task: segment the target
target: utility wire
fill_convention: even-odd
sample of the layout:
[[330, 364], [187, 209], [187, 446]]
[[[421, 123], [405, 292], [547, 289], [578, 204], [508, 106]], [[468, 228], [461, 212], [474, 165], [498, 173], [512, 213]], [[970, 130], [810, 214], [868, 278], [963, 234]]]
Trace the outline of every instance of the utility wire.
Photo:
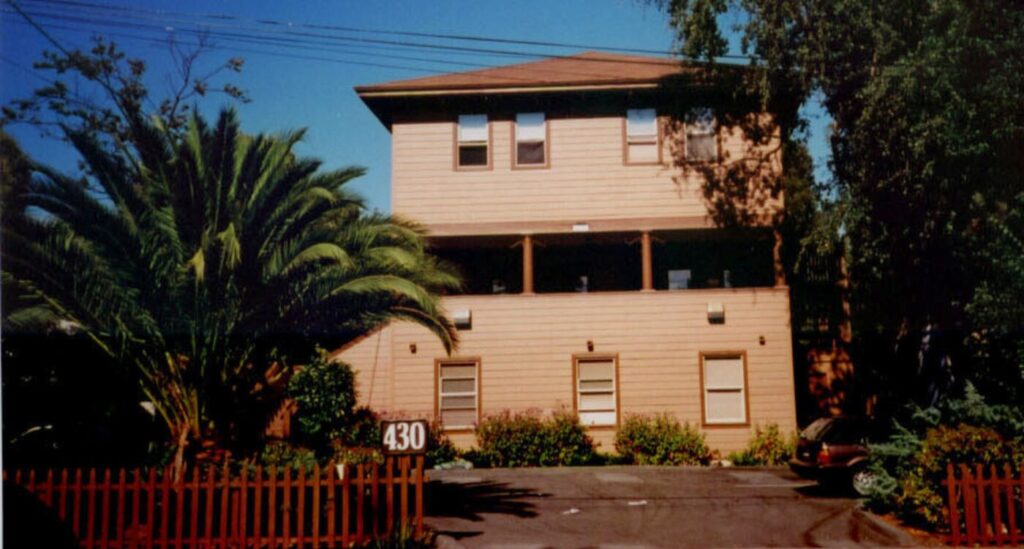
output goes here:
[[[199, 36], [213, 36], [235, 41], [321, 51], [326, 47], [337, 48], [338, 44], [325, 44], [315, 38], [303, 38], [255, 35], [242, 33], [207, 30], [196, 30], [185, 28], [171, 28], [172, 31]], [[91, 17], [83, 17], [43, 12], [30, 12], [36, 17], [74, 22], [89, 25], [123, 28], [164, 33], [168, 31], [168, 27], [164, 25], [146, 24], [101, 20]], [[633, 60], [574, 58], [574, 60], [592, 61], [607, 63], [639, 64], [661, 66], [676, 66], [679, 61], [669, 60]], [[492, 65], [455, 61], [380, 54], [365, 54], [369, 56], [387, 57], [424, 62], [463, 66], [492, 67]], [[350, 64], [376, 66], [423, 72], [451, 72], [445, 69], [376, 64], [370, 64], [364, 61], [346, 61]], [[608, 75], [586, 72], [548, 69], [534, 69], [539, 72], [565, 76], [599, 77]], [[273, 52], [250, 50], [251, 52], [272, 55], [280, 55]], [[311, 60], [324, 60], [324, 58], [308, 56]], [[526, 82], [536, 81], [531, 79], [516, 79]], [[528, 54], [534, 58], [538, 58], [538, 54]], [[142, 37], [132, 36], [131, 38], [146, 39]], [[485, 79], [488, 75], [479, 75]], [[332, 60], [338, 63], [342, 60]], [[67, 29], [75, 31], [80, 29]]]
[[[169, 15], [178, 15], [193, 18], [199, 18], [256, 23], [270, 25], [350, 32], [384, 35], [495, 43], [517, 45], [605, 51], [657, 55], [665, 56], [671, 53], [670, 51], [588, 44], [546, 41], [524, 40], [474, 35], [450, 34], [366, 28], [263, 19], [248, 19], [231, 15], [208, 13], [193, 13], [168, 10], [158, 10], [71, 0], [32, 0], [39, 3], [75, 6], [103, 10], [154, 14], [162, 16]], [[722, 57], [733, 57], [746, 60], [745, 56], [731, 56]]]
[[[430, 43], [375, 39], [342, 35], [296, 31], [295, 28], [309, 28], [374, 34], [427, 37], [441, 39], [474, 41], [578, 49], [589, 49], [610, 52], [624, 52], [667, 55], [664, 51], [612, 47], [599, 45], [517, 40], [476, 36], [380, 30], [264, 19], [254, 20], [228, 15], [202, 14], [165, 10], [156, 10], [82, 2], [71, 0], [27, 0], [31, 3], [68, 5], [115, 12], [140, 14], [158, 17], [160, 21], [166, 21], [171, 16], [183, 17], [191, 23], [246, 30], [253, 32], [267, 32], [267, 28], [242, 27], [237, 24], [247, 22], [286, 28], [276, 32], [290, 35], [378, 44], [407, 46], [418, 48], [469, 52], [478, 54], [525, 57], [551, 56], [546, 53], [447, 45]], [[631, 62], [641, 64], [660, 64], [677, 60], [648, 60], [639, 59], [619, 62]], [[719, 57], [725, 58], [749, 60], [746, 56], [728, 54]], [[216, 23], [201, 21], [205, 19], [216, 19]]]

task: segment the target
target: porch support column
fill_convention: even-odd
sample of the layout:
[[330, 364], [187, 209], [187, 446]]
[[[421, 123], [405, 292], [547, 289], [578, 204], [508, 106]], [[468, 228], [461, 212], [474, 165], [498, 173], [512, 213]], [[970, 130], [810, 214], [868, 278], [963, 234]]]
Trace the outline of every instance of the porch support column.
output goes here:
[[523, 273], [522, 294], [534, 294], [534, 277], [533, 240], [531, 235], [524, 235], [522, 242], [523, 262], [522, 260]]
[[647, 291], [653, 291], [653, 274], [651, 244], [651, 235], [649, 231], [643, 231], [641, 235], [642, 283], [642, 290]]
[[774, 285], [777, 286], [786, 286], [786, 279], [782, 256], [782, 248], [783, 242], [781, 232], [777, 229], [773, 231], [774, 240], [773, 251], [772, 249], [773, 257]]

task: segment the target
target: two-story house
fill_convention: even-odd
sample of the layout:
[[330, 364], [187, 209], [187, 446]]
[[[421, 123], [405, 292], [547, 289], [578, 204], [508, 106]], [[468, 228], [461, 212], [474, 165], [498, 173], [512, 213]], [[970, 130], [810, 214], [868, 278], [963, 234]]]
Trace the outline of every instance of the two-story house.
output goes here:
[[[574, 409], [604, 451], [611, 451], [615, 428], [627, 414], [667, 412], [702, 429], [711, 447], [726, 452], [745, 446], [755, 425], [775, 423], [785, 432], [796, 430], [788, 288], [778, 273], [777, 242], [768, 226], [727, 229], [716, 226], [703, 192], [701, 172], [680, 164], [709, 165], [746, 152], [744, 132], [720, 123], [709, 98], [721, 93], [676, 60], [586, 53], [502, 67], [356, 87], [356, 92], [392, 134], [392, 211], [426, 225], [434, 253], [458, 266], [465, 279], [464, 293], [444, 297], [444, 305], [459, 327], [461, 344], [451, 357], [423, 327], [402, 323], [389, 325], [334, 353], [355, 368], [360, 401], [382, 412], [440, 419], [457, 445], [473, 445], [472, 427], [484, 416], [502, 411]], [[782, 208], [778, 198], [767, 207]]]

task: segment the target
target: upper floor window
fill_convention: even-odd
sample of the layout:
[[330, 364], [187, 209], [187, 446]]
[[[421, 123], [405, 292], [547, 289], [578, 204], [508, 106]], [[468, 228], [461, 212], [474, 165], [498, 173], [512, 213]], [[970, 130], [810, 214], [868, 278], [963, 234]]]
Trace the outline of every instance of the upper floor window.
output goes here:
[[457, 136], [457, 154], [456, 163], [457, 167], [489, 167], [489, 143], [490, 133], [487, 115], [460, 115], [458, 119]]
[[515, 166], [544, 166], [546, 162], [546, 150], [547, 134], [545, 117], [544, 113], [519, 113], [516, 118], [515, 131]]
[[691, 112], [686, 121], [686, 140], [685, 144], [687, 161], [694, 162], [712, 162], [718, 160], [718, 147], [714, 115], [711, 109], [700, 109]]
[[628, 109], [626, 117], [626, 144], [625, 151], [627, 163], [658, 163], [660, 159], [660, 143], [656, 109]]

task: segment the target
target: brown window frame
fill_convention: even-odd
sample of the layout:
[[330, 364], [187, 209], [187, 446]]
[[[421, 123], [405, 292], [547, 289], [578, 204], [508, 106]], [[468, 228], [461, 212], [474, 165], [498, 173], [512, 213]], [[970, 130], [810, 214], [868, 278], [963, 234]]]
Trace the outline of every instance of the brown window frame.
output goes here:
[[[701, 414], [702, 426], [706, 428], [727, 427], [747, 427], [751, 424], [747, 352], [743, 351], [703, 351], [698, 354], [698, 365], [700, 384]], [[740, 358], [743, 370], [743, 382], [742, 393], [744, 404], [744, 420], [740, 422], [732, 421], [708, 421], [706, 396], [707, 390], [705, 379], [706, 359]]]
[[517, 113], [512, 121], [511, 126], [512, 159], [511, 168], [515, 170], [545, 169], [550, 167], [550, 126], [548, 117], [546, 112], [538, 112], [544, 116], [544, 163], [524, 164], [519, 163], [518, 154], [518, 150], [519, 142], [517, 134], [518, 130], [518, 114], [530, 114], [537, 113], [537, 111], [526, 112]]
[[473, 116], [473, 114], [463, 114], [457, 116], [453, 124], [453, 169], [456, 171], [484, 171], [493, 169], [493, 121], [489, 115], [483, 114], [487, 119], [486, 161], [485, 165], [461, 165], [459, 161], [460, 159], [460, 150], [462, 143], [459, 139], [459, 116]]
[[[435, 359], [434, 384], [434, 417], [439, 423], [442, 419], [441, 410], [441, 401], [442, 397], [441, 386], [441, 370], [443, 366], [475, 365], [475, 423], [479, 424], [482, 416], [481, 412], [482, 408], [481, 381], [482, 361], [480, 357], [454, 357]], [[442, 429], [446, 432], [470, 432], [474, 431], [474, 426], [449, 426], [442, 424]]]
[[579, 418], [581, 413], [580, 406], [579, 379], [579, 361], [594, 361], [611, 360], [613, 364], [613, 384], [615, 412], [615, 420], [614, 424], [582, 425], [588, 429], [615, 429], [620, 425], [621, 417], [620, 389], [619, 378], [619, 353], [585, 353], [585, 354], [572, 354], [573, 411]]
[[656, 135], [655, 144], [657, 151], [657, 159], [648, 161], [634, 161], [630, 160], [629, 152], [630, 138], [628, 132], [628, 111], [635, 110], [648, 110], [646, 109], [627, 109], [626, 114], [621, 118], [622, 138], [623, 164], [631, 166], [649, 166], [660, 165], [664, 164], [663, 157], [664, 140], [662, 119], [658, 114], [657, 109], [650, 109], [655, 111], [655, 117]]

